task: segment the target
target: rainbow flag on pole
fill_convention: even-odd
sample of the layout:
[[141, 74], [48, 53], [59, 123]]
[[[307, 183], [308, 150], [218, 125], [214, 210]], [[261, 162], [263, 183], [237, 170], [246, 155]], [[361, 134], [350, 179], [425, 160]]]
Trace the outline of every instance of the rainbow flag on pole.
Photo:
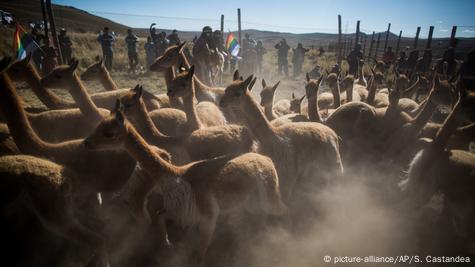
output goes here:
[[31, 35], [29, 35], [17, 22], [16, 27], [16, 29], [14, 35], [14, 42], [13, 46], [15, 55], [16, 53], [16, 57], [19, 61], [20, 60], [26, 57], [27, 54], [35, 52], [38, 49], [42, 50], [41, 49], [39, 45], [34, 41]]
[[239, 53], [240, 47], [240, 46], [237, 39], [234, 37], [233, 33], [230, 32], [227, 37], [226, 42], [226, 48], [227, 50], [232, 56], [237, 57]]

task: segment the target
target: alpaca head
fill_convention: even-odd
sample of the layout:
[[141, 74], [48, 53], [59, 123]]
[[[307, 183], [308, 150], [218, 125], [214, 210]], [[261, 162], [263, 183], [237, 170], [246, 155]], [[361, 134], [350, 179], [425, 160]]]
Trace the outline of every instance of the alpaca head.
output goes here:
[[111, 112], [110, 116], [104, 118], [96, 128], [92, 134], [84, 140], [84, 144], [87, 150], [115, 150], [122, 149], [124, 145], [127, 131], [126, 120], [124, 115], [121, 110], [121, 105], [119, 100], [117, 100], [115, 108]]
[[410, 86], [410, 81], [406, 75], [404, 74], [398, 74], [397, 76], [396, 74], [395, 89], [401, 91], [402, 91], [406, 89]]
[[340, 86], [343, 91], [348, 91], [352, 89], [355, 80], [353, 75], [346, 75], [344, 79], [340, 82]]
[[317, 80], [314, 80], [310, 79], [309, 75], [307, 73], [306, 80], [307, 78], [307, 82], [305, 86], [306, 95], [307, 99], [312, 99], [317, 97], [318, 95], [318, 93], [319, 87], [323, 78], [323, 76], [319, 76], [321, 77]]
[[294, 93], [292, 93], [292, 97], [290, 101], [290, 109], [292, 113], [300, 113], [301, 111], [301, 104], [303, 100], [305, 97], [305, 95], [300, 98], [296, 97]]
[[136, 85], [134, 88], [130, 89], [127, 93], [123, 95], [119, 98], [121, 110], [128, 118], [135, 118], [140, 115], [141, 109], [141, 107], [144, 107], [145, 105], [142, 98], [143, 91], [143, 87], [140, 85]]
[[33, 68], [33, 66], [29, 63], [31, 58], [31, 54], [28, 54], [24, 59], [13, 62], [10, 66], [7, 71], [10, 78], [14, 81], [26, 81], [28, 76], [28, 72], [29, 68]]
[[433, 104], [438, 105], [449, 105], [453, 103], [453, 102], [456, 98], [456, 92], [454, 87], [449, 81], [445, 80], [441, 80], [439, 76], [435, 75], [434, 77], [432, 90], [430, 100]]
[[179, 62], [180, 58], [180, 55], [183, 49], [186, 42], [182, 42], [181, 44], [177, 45], [173, 45], [167, 48], [163, 55], [157, 58], [154, 63], [150, 66], [150, 70], [153, 71], [159, 71], [160, 69], [169, 68], [173, 66], [177, 66]]
[[378, 71], [379, 72], [374, 72], [373, 70], [373, 82], [377, 88], [381, 86], [383, 83], [385, 79], [384, 80], [384, 76], [383, 73]]
[[220, 106], [224, 108], [227, 107], [235, 107], [239, 108], [244, 98], [248, 96], [250, 94], [249, 89], [248, 89], [251, 84], [253, 78], [253, 74], [247, 78], [247, 79], [243, 81], [239, 80], [236, 80], [225, 89], [225, 92], [220, 101]]
[[273, 86], [267, 85], [265, 79], [262, 79], [262, 90], [260, 94], [261, 100], [261, 101], [260, 105], [264, 107], [268, 107], [273, 105], [274, 95], [276, 90], [280, 83], [280, 81], [279, 81], [275, 84]]
[[79, 63], [76, 59], [72, 59], [70, 65], [64, 65], [56, 67], [47, 75], [41, 79], [42, 86], [52, 88], [70, 88], [71, 84], [72, 84], [75, 73], [76, 67], [77, 69]]
[[326, 81], [329, 87], [333, 90], [336, 90], [334, 89], [338, 88], [339, 82], [340, 79], [339, 74], [335, 73], [329, 73], [326, 78]]
[[94, 80], [98, 78], [106, 69], [103, 63], [103, 60], [99, 60], [101, 61], [94, 63], [88, 67], [87, 68], [83, 74], [82, 72], [81, 78], [82, 80], [87, 81]]
[[188, 71], [184, 71], [182, 72], [174, 78], [168, 86], [167, 89], [167, 95], [170, 97], [184, 97], [188, 96], [193, 93], [193, 87], [192, 89], [193, 84], [194, 66], [191, 66], [190, 70]]

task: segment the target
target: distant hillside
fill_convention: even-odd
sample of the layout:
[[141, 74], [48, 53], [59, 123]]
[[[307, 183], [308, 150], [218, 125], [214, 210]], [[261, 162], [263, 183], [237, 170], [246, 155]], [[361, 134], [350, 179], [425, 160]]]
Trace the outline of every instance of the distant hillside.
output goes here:
[[[96, 32], [106, 26], [115, 31], [126, 32], [127, 26], [114, 22], [108, 19], [103, 18], [73, 7], [57, 5], [53, 4], [52, 6], [56, 24], [59, 28], [63, 27], [75, 32]], [[41, 2], [37, 0], [0, 0], [0, 9], [9, 12], [13, 14], [14, 18], [22, 23], [27, 23], [31, 21], [42, 21]]]

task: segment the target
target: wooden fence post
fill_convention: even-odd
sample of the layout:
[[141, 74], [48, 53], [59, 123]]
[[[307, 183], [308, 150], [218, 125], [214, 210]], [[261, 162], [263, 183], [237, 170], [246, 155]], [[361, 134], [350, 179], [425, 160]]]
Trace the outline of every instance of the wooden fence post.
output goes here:
[[360, 29], [360, 22], [358, 19], [356, 27], [355, 41], [354, 46], [356, 49], [356, 45], [357, 45], [359, 41]]
[[342, 39], [342, 34], [341, 15], [338, 15], [338, 37], [337, 54], [337, 62], [340, 66], [341, 64], [341, 55], [342, 43], [341, 45]]
[[386, 51], [388, 43], [389, 33], [390, 33], [391, 23], [389, 23], [388, 26], [388, 28], [386, 32], [385, 42], [384, 47], [384, 51]]
[[417, 49], [418, 45], [419, 36], [421, 28], [420, 26], [418, 27], [417, 28], [416, 34], [413, 47], [415, 49]]
[[377, 39], [375, 52], [374, 57], [374, 61], [377, 61], [378, 57], [378, 52], [380, 43], [381, 33], [378, 33], [378, 37]]
[[55, 24], [54, 17], [52, 9], [51, 0], [46, 0], [46, 7], [48, 14], [50, 24], [51, 28], [52, 37], [53, 39], [53, 43], [56, 48], [58, 52], [58, 62], [59, 64], [63, 64], [62, 56], [61, 52], [61, 48], [60, 48]]
[[401, 29], [398, 37], [398, 39], [396, 49], [396, 57], [399, 53], [400, 47], [400, 43], [402, 34], [402, 30]]
[[373, 31], [371, 39], [371, 41], [367, 57], [368, 62], [369, 61], [371, 57], [373, 48], [374, 46], [375, 41], [374, 36], [375, 38], [375, 32]]
[[239, 45], [243, 46], [242, 45], [242, 41], [241, 28], [241, 12], [240, 8], [237, 9], [238, 17], [238, 31]]
[[457, 44], [456, 36], [457, 26], [453, 26], [452, 29], [450, 42], [450, 46], [451, 46], [455, 48]]
[[426, 48], [428, 49], [431, 48], [432, 39], [434, 28], [434, 26], [430, 26], [428, 37]]
[[224, 32], [224, 16], [222, 13], [221, 17], [221, 21], [220, 28], [222, 35]]

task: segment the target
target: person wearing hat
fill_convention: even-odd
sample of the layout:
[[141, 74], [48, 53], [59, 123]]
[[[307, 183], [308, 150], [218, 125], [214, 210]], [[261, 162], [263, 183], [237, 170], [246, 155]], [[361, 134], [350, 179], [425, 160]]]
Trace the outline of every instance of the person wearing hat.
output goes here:
[[169, 36], [168, 35], [169, 45], [177, 45], [181, 43], [180, 38], [179, 39], [178, 34], [176, 29], [175, 28]]
[[279, 43], [275, 45], [275, 47], [278, 51], [278, 70], [279, 76], [284, 70], [285, 75], [288, 76], [288, 52], [290, 48], [290, 46], [286, 43], [286, 39], [282, 39]]
[[305, 57], [305, 53], [309, 51], [309, 49], [304, 48], [302, 44], [303, 43], [298, 43], [297, 47], [294, 49], [293, 50], [293, 59], [292, 57], [293, 65], [293, 74], [294, 76], [298, 76], [302, 72], [302, 68], [304, 61]]
[[102, 34], [98, 36], [97, 40], [101, 45], [103, 54], [103, 58], [105, 65], [106, 66], [108, 70], [112, 70], [113, 56], [113, 44], [115, 41], [115, 37], [113, 34], [109, 33], [109, 29], [108, 27], [104, 27]]
[[67, 36], [67, 33], [66, 29], [62, 28], [60, 31], [60, 34], [58, 35], [58, 39], [61, 51], [61, 52], [63, 63], [69, 63], [72, 57], [72, 43], [69, 36]]
[[125, 39], [125, 41], [127, 45], [129, 62], [130, 70], [134, 71], [136, 66], [138, 63], [137, 43], [139, 42], [138, 37], [134, 34], [132, 33], [132, 29], [128, 29], [128, 33]]
[[213, 41], [213, 34], [211, 26], [204, 26], [201, 34], [198, 38], [194, 44], [192, 52], [193, 54], [193, 58], [197, 60], [195, 64], [195, 73], [201, 81], [202, 80], [205, 84], [211, 85], [210, 72], [207, 60], [210, 55], [210, 50], [214, 50], [216, 46]]
[[355, 47], [355, 49], [350, 52], [347, 57], [347, 59], [349, 66], [349, 74], [352, 75], [356, 76], [358, 71], [358, 64], [360, 59], [363, 59], [363, 54], [361, 50], [361, 45], [359, 42]]

